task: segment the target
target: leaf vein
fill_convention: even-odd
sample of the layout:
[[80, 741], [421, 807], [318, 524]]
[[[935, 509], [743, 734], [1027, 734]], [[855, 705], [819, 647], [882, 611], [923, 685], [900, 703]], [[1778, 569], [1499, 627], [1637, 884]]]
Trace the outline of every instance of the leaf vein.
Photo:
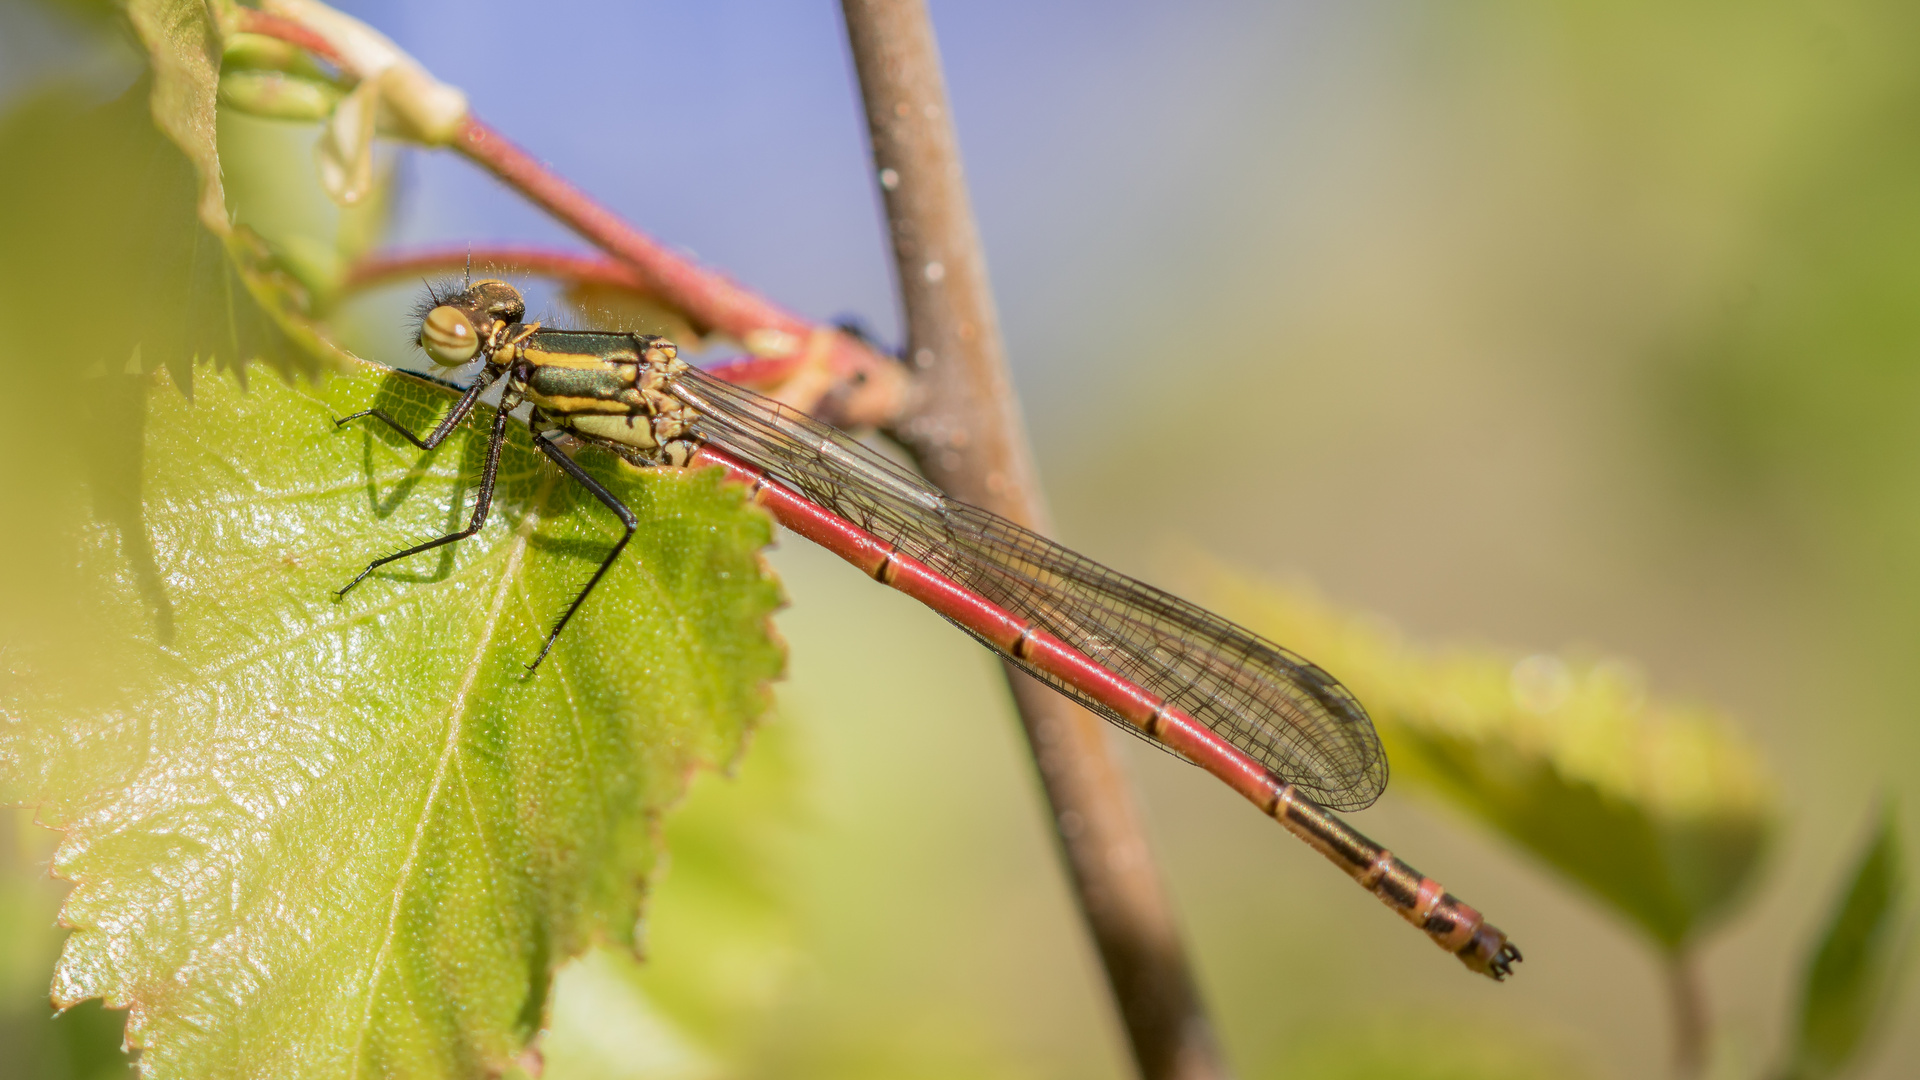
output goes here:
[[539, 514], [528, 514], [516, 533], [479, 638], [452, 699], [447, 736], [395, 887], [384, 933], [369, 974], [365, 1007], [356, 1040], [351, 1076], [357, 1079], [364, 1057], [365, 1043], [378, 997], [378, 987], [393, 946], [403, 902], [423, 845], [434, 805], [458, 746], [470, 697], [526, 553]]

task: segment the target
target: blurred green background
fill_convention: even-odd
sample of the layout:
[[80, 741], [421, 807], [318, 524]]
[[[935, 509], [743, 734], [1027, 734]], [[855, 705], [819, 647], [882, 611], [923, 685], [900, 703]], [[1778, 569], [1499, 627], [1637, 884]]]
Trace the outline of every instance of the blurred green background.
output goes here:
[[[1064, 541], [1119, 568], [1223, 607], [1247, 602], [1238, 580], [1277, 582], [1428, 644], [1627, 658], [1655, 698], [1717, 706], [1751, 739], [1777, 779], [1781, 827], [1742, 908], [1703, 943], [1715, 1077], [1767, 1076], [1787, 1047], [1803, 966], [1885, 799], [1911, 836], [1920, 778], [1920, 163], [1920, 14], [1899, 3], [1008, 3], [934, 4], [951, 91], [1023, 400]], [[732, 779], [705, 777], [671, 832], [673, 859], [649, 918], [650, 970], [601, 954], [563, 975], [548, 1067], [553, 1076], [1120, 1076], [1128, 1072], [1095, 964], [1059, 879], [1037, 794], [993, 660], [943, 623], [804, 544], [786, 542], [774, 557], [793, 602], [779, 622], [792, 650], [778, 716]], [[1472, 977], [1199, 771], [1121, 739], [1229, 1057], [1245, 1076], [1661, 1076], [1671, 1040], [1661, 971], [1642, 934], [1417, 783], [1401, 782], [1355, 823], [1489, 914], [1528, 954], [1508, 986]], [[348, 5], [472, 95], [478, 112], [639, 225], [811, 316], [858, 315], [894, 339], [888, 270], [836, 6], [820, 3]], [[0, 833], [0, 993], [1, 1076], [100, 1076], [114, 1017], [90, 1005], [47, 1027], [41, 996], [57, 945], [44, 833], [12, 820]], [[132, 53], [83, 12], [0, 2], [0, 93], [19, 103], [59, 79], [107, 101], [133, 79]], [[417, 155], [400, 163], [396, 233], [400, 242], [568, 239], [455, 160]], [[342, 321], [353, 347], [374, 359], [404, 354], [405, 289], [357, 303]], [[1859, 1076], [1904, 1077], [1920, 1057], [1920, 998], [1899, 995]], [[503, 77], [491, 58], [504, 25], [525, 57], [567, 57], [567, 78]], [[279, 133], [300, 169], [311, 130]]]

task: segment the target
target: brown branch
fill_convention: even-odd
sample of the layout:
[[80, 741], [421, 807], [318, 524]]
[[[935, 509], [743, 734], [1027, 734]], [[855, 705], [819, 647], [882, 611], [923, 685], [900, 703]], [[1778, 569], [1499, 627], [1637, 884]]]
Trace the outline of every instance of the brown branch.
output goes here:
[[1667, 956], [1667, 978], [1674, 1035], [1673, 1052], [1673, 1073], [1677, 1080], [1694, 1080], [1704, 1074], [1710, 1021], [1697, 955], [1683, 945], [1679, 950]]
[[[1008, 378], [1002, 339], [958, 155], [933, 33], [923, 0], [842, 0], [869, 124], [875, 167], [886, 206], [908, 329], [908, 351], [924, 393], [891, 432], [912, 451], [929, 477], [952, 495], [1044, 532], [1048, 517]], [[1101, 956], [1141, 1076], [1151, 1080], [1226, 1076], [1184, 955], [1183, 944], [1128, 788], [1103, 721], [1010, 665], [1007, 670], [1081, 910]]]

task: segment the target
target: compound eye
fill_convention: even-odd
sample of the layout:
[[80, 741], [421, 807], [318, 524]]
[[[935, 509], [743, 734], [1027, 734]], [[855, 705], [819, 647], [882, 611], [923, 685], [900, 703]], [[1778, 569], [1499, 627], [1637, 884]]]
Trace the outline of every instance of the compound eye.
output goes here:
[[457, 366], [473, 358], [480, 348], [480, 337], [469, 316], [464, 312], [452, 306], [442, 305], [431, 310], [423, 320], [419, 342], [431, 359], [444, 366]]

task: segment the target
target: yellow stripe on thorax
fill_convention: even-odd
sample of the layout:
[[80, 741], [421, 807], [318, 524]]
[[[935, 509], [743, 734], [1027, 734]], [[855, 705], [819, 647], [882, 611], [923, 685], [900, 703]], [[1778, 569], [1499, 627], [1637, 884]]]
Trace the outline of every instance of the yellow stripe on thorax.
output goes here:
[[519, 355], [532, 365], [575, 370], [604, 370], [619, 362], [634, 363], [637, 358], [631, 355], [610, 357], [605, 355], [586, 353], [564, 353], [526, 345], [521, 345]]

